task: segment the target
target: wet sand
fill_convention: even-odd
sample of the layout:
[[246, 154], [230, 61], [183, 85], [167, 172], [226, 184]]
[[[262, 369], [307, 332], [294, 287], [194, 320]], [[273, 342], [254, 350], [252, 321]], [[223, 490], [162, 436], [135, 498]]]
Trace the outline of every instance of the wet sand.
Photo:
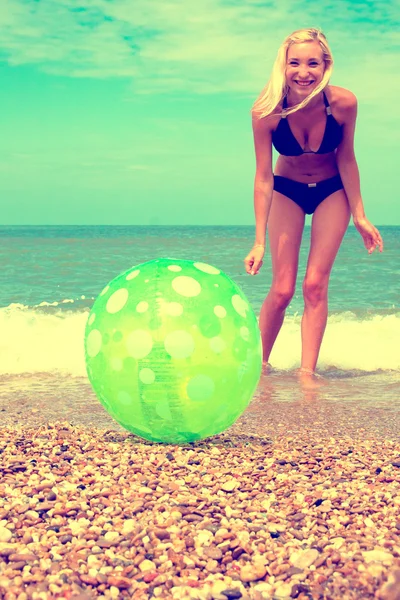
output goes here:
[[[395, 376], [384, 384], [384, 393], [380, 376], [359, 377], [349, 380], [331, 377], [311, 388], [300, 386], [294, 373], [284, 374], [278, 372], [269, 376], [263, 376], [253, 399], [246, 411], [228, 431], [231, 434], [252, 434], [275, 439], [282, 434], [300, 436], [304, 434], [317, 436], [321, 439], [328, 439], [335, 436], [354, 439], [363, 439], [367, 437], [385, 440], [400, 440], [400, 382]], [[40, 374], [33, 376], [3, 376], [0, 382], [0, 414], [1, 424], [32, 427], [50, 422], [67, 421], [72, 424], [124, 431], [108, 414], [97, 399], [87, 379], [45, 374]]]

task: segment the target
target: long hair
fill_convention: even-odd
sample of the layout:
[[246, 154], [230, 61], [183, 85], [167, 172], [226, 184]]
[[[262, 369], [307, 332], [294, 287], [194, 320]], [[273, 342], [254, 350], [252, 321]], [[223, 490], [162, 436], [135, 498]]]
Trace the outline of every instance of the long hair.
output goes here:
[[271, 77], [267, 84], [263, 89], [252, 107], [252, 114], [259, 119], [271, 115], [276, 108], [287, 94], [289, 89], [286, 83], [286, 79], [285, 75], [288, 49], [293, 44], [310, 41], [318, 41], [322, 50], [325, 63], [325, 68], [323, 78], [316, 88], [300, 103], [281, 112], [281, 116], [285, 116], [295, 112], [306, 106], [313, 98], [327, 86], [333, 70], [333, 57], [326, 38], [320, 29], [309, 28], [307, 29], [300, 29], [287, 36], [278, 51], [276, 59], [272, 69]]

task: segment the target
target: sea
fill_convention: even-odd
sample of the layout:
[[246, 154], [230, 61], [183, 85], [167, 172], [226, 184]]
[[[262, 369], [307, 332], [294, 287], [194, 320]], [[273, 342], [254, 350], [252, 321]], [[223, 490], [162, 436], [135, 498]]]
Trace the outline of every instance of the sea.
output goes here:
[[[87, 318], [94, 301], [105, 285], [119, 274], [136, 265], [159, 257], [189, 259], [208, 263], [221, 269], [242, 288], [257, 316], [271, 284], [270, 258], [267, 251], [264, 264], [257, 277], [246, 274], [243, 261], [253, 242], [254, 230], [252, 226], [72, 226], [0, 226], [0, 381], [32, 379], [45, 385], [51, 377], [68, 377], [85, 386], [88, 382], [85, 365], [83, 339]], [[400, 395], [400, 226], [383, 226], [379, 228], [385, 244], [383, 253], [368, 254], [357, 231], [351, 225], [346, 233], [331, 274], [329, 293], [329, 316], [318, 365], [318, 372], [340, 388], [342, 398], [355, 393], [373, 402], [379, 397], [398, 400]], [[286, 313], [286, 317], [270, 358], [276, 378], [290, 377], [300, 365], [301, 340], [300, 330], [303, 307], [302, 286], [310, 243], [310, 227], [306, 225], [301, 246], [296, 293]]]

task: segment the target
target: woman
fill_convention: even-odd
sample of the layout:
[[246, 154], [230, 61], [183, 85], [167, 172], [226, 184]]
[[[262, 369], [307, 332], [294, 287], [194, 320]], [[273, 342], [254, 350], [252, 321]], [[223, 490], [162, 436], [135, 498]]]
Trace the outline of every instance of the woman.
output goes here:
[[[300, 373], [311, 378], [314, 374], [327, 320], [328, 306], [328, 284], [332, 267], [351, 216], [370, 254], [378, 247], [382, 253], [383, 244], [379, 231], [366, 219], [360, 189], [359, 173], [354, 151], [354, 134], [357, 110], [357, 98], [349, 90], [328, 84], [333, 69], [333, 58], [324, 34], [318, 29], [302, 29], [296, 31], [285, 39], [278, 53], [270, 80], [254, 104], [252, 114], [256, 161], [254, 200], [256, 223], [255, 244], [245, 260], [246, 271], [253, 275], [257, 274], [263, 262], [267, 224], [273, 275], [272, 285], [261, 309], [259, 321], [263, 345], [263, 364], [267, 365], [272, 348], [283, 322], [285, 311], [294, 294], [298, 265], [299, 250], [305, 221], [305, 214], [312, 214], [311, 242], [305, 278], [303, 283], [304, 309], [301, 326], [302, 352]], [[280, 154], [275, 166], [275, 175], [272, 170], [272, 143]]]

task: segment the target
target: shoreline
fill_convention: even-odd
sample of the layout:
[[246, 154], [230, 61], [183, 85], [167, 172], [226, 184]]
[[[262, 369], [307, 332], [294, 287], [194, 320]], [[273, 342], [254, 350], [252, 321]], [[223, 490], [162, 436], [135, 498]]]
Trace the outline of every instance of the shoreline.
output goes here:
[[303, 429], [302, 435], [285, 432], [272, 437], [235, 432], [236, 424], [226, 433], [202, 441], [179, 446], [155, 444], [141, 440], [126, 431], [106, 430], [58, 421], [34, 427], [6, 425], [0, 429], [0, 595], [6, 600], [60, 598], [197, 598], [202, 599], [327, 598], [400, 600], [400, 442], [377, 439], [352, 439], [348, 436], [328, 439]]
[[[263, 436], [274, 440], [284, 433], [289, 436], [315, 436], [328, 440], [332, 437], [348, 438], [354, 440], [374, 439], [400, 441], [400, 381], [393, 379], [388, 381], [383, 391], [379, 381], [370, 376], [360, 384], [356, 377], [350, 384], [348, 380], [325, 379], [324, 384], [309, 388], [300, 385], [295, 373], [274, 372], [270, 375], [261, 377], [259, 385], [249, 406], [233, 425], [225, 431], [233, 435], [241, 434]], [[107, 412], [96, 397], [87, 378], [46, 373], [27, 375], [9, 375], [0, 377], [0, 424], [6, 426], [37, 427], [52, 422], [68, 422], [72, 425], [110, 429], [120, 432], [126, 432]]]

